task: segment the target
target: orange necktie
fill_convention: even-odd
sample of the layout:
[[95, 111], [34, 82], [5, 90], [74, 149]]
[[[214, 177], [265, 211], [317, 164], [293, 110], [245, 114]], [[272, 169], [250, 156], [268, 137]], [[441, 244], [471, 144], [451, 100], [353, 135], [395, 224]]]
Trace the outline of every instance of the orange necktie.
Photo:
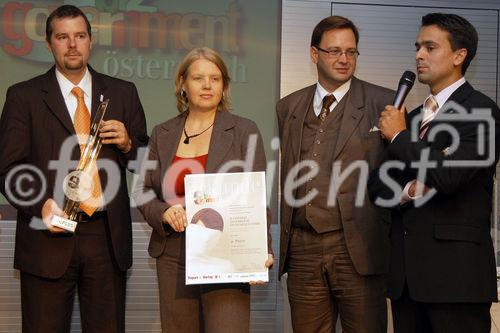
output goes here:
[[[84, 100], [84, 93], [82, 89], [78, 87], [74, 87], [71, 92], [77, 99], [77, 106], [74, 117], [74, 126], [80, 146], [81, 154], [85, 147], [86, 139], [90, 132], [90, 114]], [[88, 215], [91, 216], [97, 208], [102, 206], [102, 197], [101, 186], [96, 163], [92, 163], [86, 170], [92, 178], [93, 182], [91, 197], [80, 203], [80, 209]]]

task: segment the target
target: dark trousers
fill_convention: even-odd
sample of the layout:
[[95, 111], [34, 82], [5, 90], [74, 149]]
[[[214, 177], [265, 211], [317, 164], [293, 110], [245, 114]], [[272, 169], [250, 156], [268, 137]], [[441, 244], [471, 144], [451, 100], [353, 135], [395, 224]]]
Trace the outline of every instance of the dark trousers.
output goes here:
[[82, 332], [94, 333], [99, 332], [111, 333], [116, 332], [124, 332], [126, 273], [116, 269], [112, 259], [104, 218], [95, 221], [78, 224], [76, 234], [70, 237], [75, 237], [73, 253], [68, 268], [62, 277], [57, 279], [48, 279], [21, 272], [22, 325], [24, 333], [65, 333], [70, 332], [72, 312], [75, 292], [78, 287]]
[[312, 230], [294, 228], [291, 238], [287, 268], [288, 273], [287, 284], [294, 333], [327, 332], [334, 332], [337, 318], [339, 314], [343, 332], [348, 333], [387, 333], [387, 308], [386, 304], [384, 277], [379, 275], [373, 276], [361, 276], [355, 270], [346, 247], [344, 236], [342, 230], [319, 234]]
[[174, 233], [168, 237], [163, 254], [156, 260], [159, 288], [162, 332], [168, 332], [197, 333], [202, 332], [211, 333], [215, 332], [220, 333], [249, 333], [250, 311], [250, 288], [248, 284], [219, 284], [185, 285], [185, 233]]
[[400, 299], [392, 301], [392, 309], [394, 328], [394, 333], [490, 333], [491, 327], [491, 322], [490, 311], [491, 303], [429, 303], [417, 302], [411, 299], [406, 285], [402, 295]]

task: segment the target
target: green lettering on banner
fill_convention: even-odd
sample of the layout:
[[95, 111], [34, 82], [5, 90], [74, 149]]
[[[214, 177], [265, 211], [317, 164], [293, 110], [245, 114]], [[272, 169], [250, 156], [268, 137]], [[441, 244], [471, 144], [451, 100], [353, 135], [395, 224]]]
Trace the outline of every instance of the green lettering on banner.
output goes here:
[[115, 12], [119, 10], [121, 0], [95, 0], [95, 8], [99, 10], [99, 11], [110, 12]]
[[142, 5], [143, 0], [129, 0], [127, 4], [125, 10], [128, 11], [136, 11], [152, 13], [158, 11], [158, 9], [152, 6], [150, 6]]

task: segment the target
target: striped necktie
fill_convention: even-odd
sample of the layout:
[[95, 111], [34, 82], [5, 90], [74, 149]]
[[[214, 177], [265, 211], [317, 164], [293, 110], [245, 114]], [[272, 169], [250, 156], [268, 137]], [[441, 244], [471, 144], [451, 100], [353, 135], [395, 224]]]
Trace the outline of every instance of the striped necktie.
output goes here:
[[422, 139], [427, 131], [431, 121], [434, 119], [436, 112], [438, 109], [438, 104], [436, 99], [435, 96], [431, 95], [425, 100], [423, 107], [423, 115], [422, 120], [419, 131], [419, 138]]

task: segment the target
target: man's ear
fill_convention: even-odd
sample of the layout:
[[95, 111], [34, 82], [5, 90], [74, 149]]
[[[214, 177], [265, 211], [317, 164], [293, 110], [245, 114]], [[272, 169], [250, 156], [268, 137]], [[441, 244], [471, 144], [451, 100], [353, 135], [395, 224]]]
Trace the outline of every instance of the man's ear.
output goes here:
[[318, 60], [318, 49], [316, 47], [312, 46], [310, 48], [310, 53], [311, 61], [315, 64], [317, 64]]
[[50, 53], [53, 53], [51, 47], [50, 41], [46, 39], [45, 41], [45, 45]]
[[455, 51], [453, 62], [455, 66], [458, 66], [463, 65], [464, 62], [466, 57], [467, 57], [467, 49], [463, 48], [462, 48]]

